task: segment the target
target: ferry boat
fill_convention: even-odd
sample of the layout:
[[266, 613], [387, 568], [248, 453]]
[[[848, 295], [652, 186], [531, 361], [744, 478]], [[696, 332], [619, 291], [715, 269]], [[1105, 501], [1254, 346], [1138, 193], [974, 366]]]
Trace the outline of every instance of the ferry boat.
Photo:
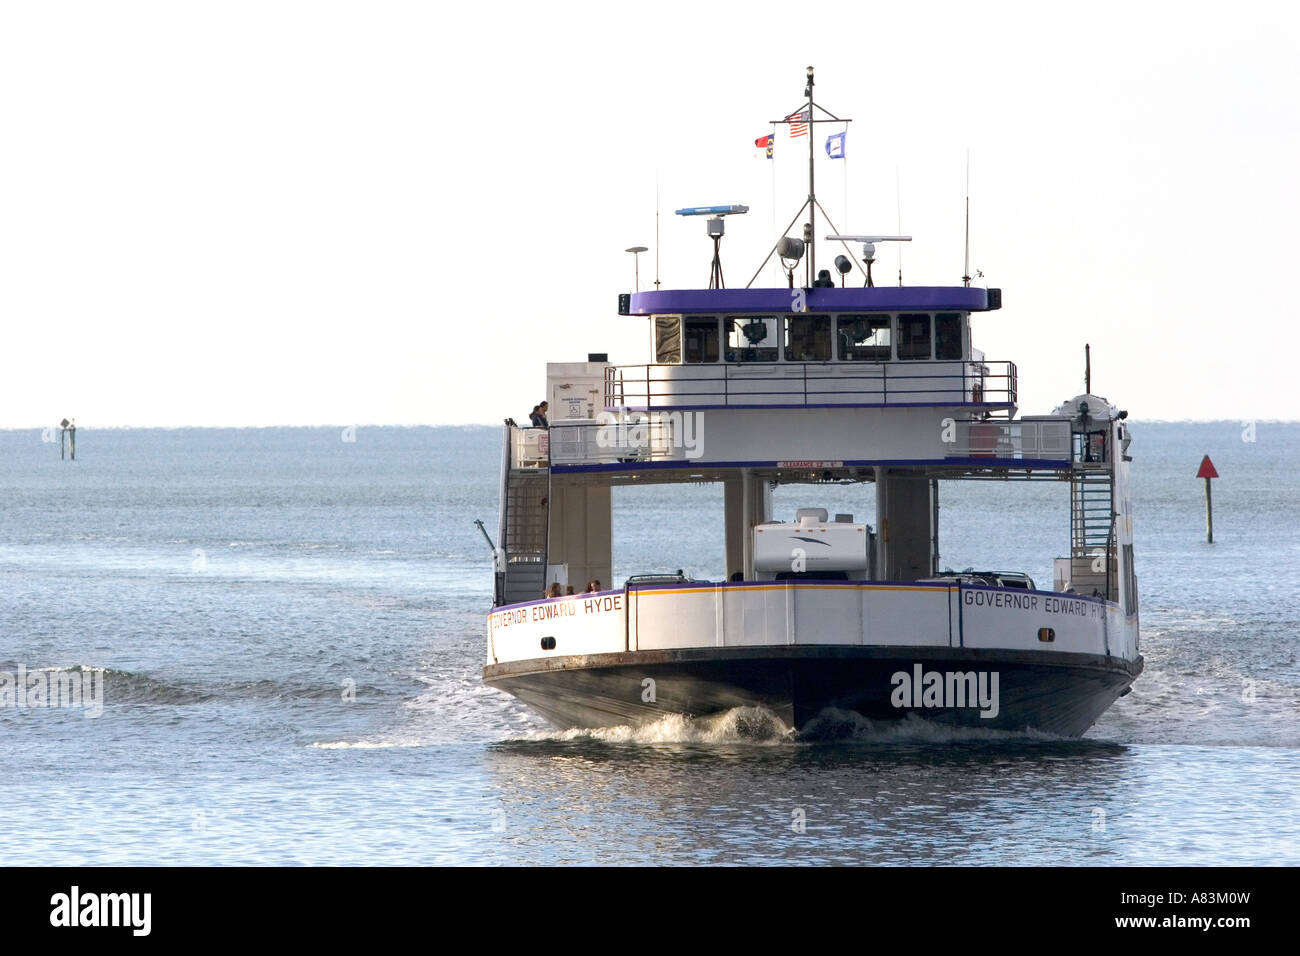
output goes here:
[[[559, 728], [652, 723], [669, 714], [701, 716], [744, 706], [765, 708], [800, 730], [822, 715], [849, 711], [876, 722], [916, 717], [943, 724], [1077, 736], [1084, 733], [1142, 672], [1126, 413], [1086, 388], [1047, 415], [1019, 416], [1015, 363], [987, 358], [973, 343], [973, 328], [1002, 304], [1001, 290], [970, 285], [877, 287], [870, 275], [875, 243], [909, 237], [827, 235], [829, 242], [861, 242], [866, 285], [847, 285], [851, 259], [838, 257], [839, 288], [816, 268], [817, 203], [809, 134], [809, 194], [802, 240], [783, 235], [773, 249], [786, 268], [787, 288], [724, 288], [718, 250], [725, 217], [745, 207], [704, 207], [680, 212], [705, 214], [715, 249], [709, 289], [638, 291], [620, 296], [618, 313], [650, 327], [651, 362], [612, 365], [603, 354], [547, 365], [548, 426], [522, 427], [507, 419], [502, 438], [500, 515], [494, 551], [494, 606], [488, 615], [485, 683], [517, 697]], [[1068, 484], [1069, 515], [1060, 515], [1062, 557], [1055, 559], [1050, 590], [1022, 571], [940, 571], [939, 490], [948, 481], [1003, 481], [1009, 495], [1034, 480]], [[639, 574], [613, 585], [611, 488], [630, 484], [704, 482], [722, 485], [726, 579], [696, 581], [683, 574]], [[874, 515], [829, 514], [815, 499], [828, 482], [874, 485]], [[807, 486], [810, 506], [790, 515], [773, 514], [773, 489], [784, 483]], [[841, 121], [814, 102], [809, 68], [805, 121]]]

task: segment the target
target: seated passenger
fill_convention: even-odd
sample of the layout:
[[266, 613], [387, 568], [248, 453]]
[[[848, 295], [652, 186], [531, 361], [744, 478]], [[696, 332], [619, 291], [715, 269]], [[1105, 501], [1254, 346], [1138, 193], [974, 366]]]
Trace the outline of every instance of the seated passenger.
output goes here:
[[588, 582], [585, 593], [595, 593], [601, 591], [601, 585], [599, 579], [593, 579]]
[[551, 598], [557, 598], [562, 596], [561, 586], [558, 582], [554, 582], [544, 595], [544, 597]]

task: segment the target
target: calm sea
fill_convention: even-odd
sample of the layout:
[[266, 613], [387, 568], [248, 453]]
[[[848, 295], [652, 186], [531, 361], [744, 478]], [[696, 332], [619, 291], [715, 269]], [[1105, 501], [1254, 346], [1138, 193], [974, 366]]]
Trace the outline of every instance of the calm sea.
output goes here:
[[[80, 430], [75, 464], [37, 431], [0, 431], [0, 672], [41, 672], [44, 684], [105, 668], [99, 708], [0, 707], [6, 783], [0, 789], [0, 858], [9, 864], [503, 863], [1300, 864], [1300, 424], [1133, 424], [1137, 550], [1146, 673], [1082, 740], [941, 732], [921, 722], [884, 728], [846, 722], [821, 739], [795, 739], [764, 712], [735, 712], [707, 722], [669, 719], [642, 731], [553, 732], [517, 702], [480, 684], [491, 576], [490, 551], [472, 521], [481, 517], [495, 536], [500, 431], [490, 428]], [[1067, 489], [1053, 484], [944, 483], [941, 492], [945, 564], [1026, 571], [1050, 588], [1052, 558], [1068, 545]], [[649, 487], [616, 492], [616, 577], [658, 569], [722, 576], [721, 493], [711, 486]], [[871, 488], [781, 488], [779, 514], [804, 505], [871, 515]], [[1205, 453], [1216, 463], [1214, 545], [1205, 543], [1203, 484], [1193, 476]]]

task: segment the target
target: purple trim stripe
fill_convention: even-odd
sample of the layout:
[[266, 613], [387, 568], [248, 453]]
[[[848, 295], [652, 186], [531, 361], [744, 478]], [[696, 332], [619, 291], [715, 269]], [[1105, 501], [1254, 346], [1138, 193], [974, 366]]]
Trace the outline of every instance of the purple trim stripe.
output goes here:
[[[778, 468], [779, 460], [704, 461], [696, 459], [680, 461], [621, 462], [586, 465], [552, 465], [550, 470], [555, 473], [585, 473], [685, 469], [697, 471], [713, 468]], [[843, 467], [941, 466], [945, 465], [994, 467], [998, 468], [1067, 470], [1071, 467], [1069, 461], [1053, 459], [1009, 459], [985, 457], [965, 458], [882, 460], [843, 460]], [[788, 471], [817, 469], [786, 469]]]
[[[808, 312], [831, 312], [936, 311], [989, 311], [987, 289], [971, 287], [903, 287], [884, 286], [867, 288], [816, 288], [803, 291]], [[719, 289], [715, 290], [666, 290], [639, 292], [631, 295], [629, 315], [721, 313], [787, 313], [791, 311], [792, 289]]]
[[615, 412], [620, 410], [645, 412], [665, 410], [766, 410], [840, 408], [887, 408], [920, 407], [972, 409], [1008, 409], [1017, 407], [1015, 403], [1005, 402], [966, 402], [950, 400], [940, 402], [832, 403], [750, 404], [732, 402], [725, 404], [656, 404], [652, 406], [605, 406], [604, 411]]

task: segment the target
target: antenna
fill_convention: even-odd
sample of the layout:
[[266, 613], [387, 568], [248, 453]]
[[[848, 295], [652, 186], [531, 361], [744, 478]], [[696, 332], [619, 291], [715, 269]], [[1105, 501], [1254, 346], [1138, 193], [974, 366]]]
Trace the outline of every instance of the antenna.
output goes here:
[[969, 261], [969, 241], [970, 233], [969, 228], [970, 218], [969, 214], [970, 210], [969, 184], [970, 180], [970, 154], [968, 148], [966, 159], [966, 186], [965, 209], [965, 247], [963, 281], [964, 286], [969, 287], [971, 281]]
[[634, 262], [635, 291], [639, 292], [639, 254], [648, 250], [643, 246], [635, 246], [624, 250], [628, 253], [633, 254]]
[[1085, 394], [1091, 394], [1091, 376], [1090, 353], [1090, 344], [1085, 344]]
[[[901, 191], [899, 167], [896, 164], [896, 190], [897, 222], [899, 234], [901, 232]], [[901, 245], [897, 247], [898, 253], [898, 284], [900, 288], [903, 286], [903, 279], [901, 263], [902, 249]]]
[[655, 214], [656, 218], [655, 239], [656, 244], [655, 249], [656, 254], [655, 259], [655, 279], [654, 283], [656, 290], [659, 290], [660, 284], [660, 274], [659, 270], [660, 256], [660, 210], [659, 206], [660, 202], [659, 191], [659, 170], [656, 168], [656, 207]]

